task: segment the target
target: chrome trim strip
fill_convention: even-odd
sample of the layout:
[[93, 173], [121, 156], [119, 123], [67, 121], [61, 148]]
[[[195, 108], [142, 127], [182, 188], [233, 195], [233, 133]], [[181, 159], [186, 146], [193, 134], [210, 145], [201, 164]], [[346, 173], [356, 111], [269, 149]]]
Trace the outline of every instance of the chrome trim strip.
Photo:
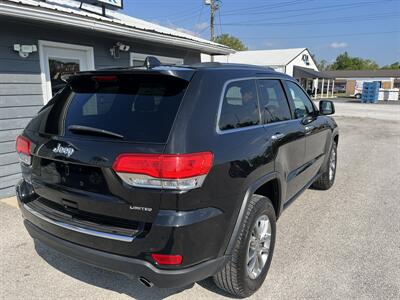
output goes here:
[[113, 234], [84, 228], [65, 223], [57, 221], [45, 216], [34, 210], [32, 208], [25, 204], [23, 204], [24, 209], [25, 209], [32, 214], [37, 217], [47, 222], [60, 227], [66, 229], [80, 233], [89, 235], [97, 237], [126, 242], [132, 242], [134, 239], [134, 237], [122, 235]]
[[[219, 105], [218, 110], [216, 126], [216, 133], [220, 135], [225, 134], [247, 130], [254, 129], [270, 125], [280, 124], [284, 122], [296, 121], [297, 120], [298, 122], [298, 119], [293, 119], [267, 124], [261, 124], [244, 127], [225, 130], [221, 130], [219, 127], [220, 116], [221, 114], [223, 101], [225, 92], [228, 85], [233, 82], [247, 80], [261, 80], [265, 79], [280, 80], [284, 80], [291, 81], [295, 82], [295, 80], [291, 78], [285, 78], [277, 76], [252, 76], [250, 77], [246, 77], [231, 79], [225, 82], [222, 91], [219, 101]], [[260, 124], [262, 121], [261, 115], [260, 114]], [[258, 93], [258, 88], [257, 91]], [[259, 111], [260, 113], [260, 108]]]

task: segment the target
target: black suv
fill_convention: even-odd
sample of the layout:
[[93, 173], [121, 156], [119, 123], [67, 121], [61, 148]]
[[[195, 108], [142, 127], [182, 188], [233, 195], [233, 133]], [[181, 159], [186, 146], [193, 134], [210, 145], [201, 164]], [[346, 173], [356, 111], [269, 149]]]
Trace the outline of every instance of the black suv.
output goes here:
[[32, 237], [65, 254], [87, 263], [111, 270], [134, 275], [146, 286], [170, 287], [183, 286], [212, 276], [219, 287], [237, 296], [244, 297], [253, 294], [263, 283], [271, 262], [276, 236], [276, 220], [285, 208], [309, 186], [325, 190], [331, 187], [335, 178], [338, 131], [335, 121], [326, 115], [334, 113], [333, 102], [321, 101], [318, 110], [301, 87], [293, 78], [266, 68], [247, 65], [208, 63], [184, 66], [158, 66], [148, 59], [147, 67], [115, 69], [77, 73], [66, 79], [67, 85], [33, 118], [17, 141], [16, 148], [20, 156], [23, 178], [16, 189], [26, 228]]

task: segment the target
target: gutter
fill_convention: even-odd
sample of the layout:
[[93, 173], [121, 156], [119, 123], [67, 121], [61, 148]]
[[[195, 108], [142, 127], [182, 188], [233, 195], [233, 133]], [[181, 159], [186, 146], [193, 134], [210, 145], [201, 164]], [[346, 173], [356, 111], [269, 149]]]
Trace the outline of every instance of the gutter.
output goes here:
[[105, 23], [99, 21], [86, 19], [82, 17], [71, 14], [41, 9], [39, 10], [35, 7], [27, 7], [20, 5], [14, 5], [0, 2], [0, 16], [7, 16], [38, 21], [43, 22], [85, 29], [89, 29], [95, 31], [137, 39], [174, 46], [197, 50], [203, 53], [211, 55], [225, 55], [236, 52], [234, 50], [223, 46], [214, 46], [209, 44], [171, 35], [164, 34], [149, 30], [133, 28], [128, 25], [120, 25], [109, 22]]

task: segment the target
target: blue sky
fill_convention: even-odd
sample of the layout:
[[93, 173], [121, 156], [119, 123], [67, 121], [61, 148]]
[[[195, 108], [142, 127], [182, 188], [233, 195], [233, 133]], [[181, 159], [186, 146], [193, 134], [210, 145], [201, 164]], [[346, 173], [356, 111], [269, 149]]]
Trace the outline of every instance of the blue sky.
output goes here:
[[[315, 54], [319, 60], [324, 59], [331, 63], [339, 54], [347, 50], [350, 55], [373, 59], [381, 65], [388, 64], [400, 60], [400, 0], [240, 0], [222, 0], [216, 20], [216, 26], [217, 34], [228, 33], [238, 37], [248, 46], [250, 50], [307, 47]], [[129, 15], [170, 27], [191, 32], [208, 39], [209, 35], [209, 7], [204, 5], [204, 0], [125, 0], [125, 7], [123, 12]]]

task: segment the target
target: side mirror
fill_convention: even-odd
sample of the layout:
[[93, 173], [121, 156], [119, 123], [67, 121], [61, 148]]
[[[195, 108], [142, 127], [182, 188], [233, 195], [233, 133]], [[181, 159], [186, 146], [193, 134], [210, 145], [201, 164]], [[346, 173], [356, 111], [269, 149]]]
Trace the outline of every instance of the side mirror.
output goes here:
[[334, 104], [332, 101], [326, 100], [321, 100], [319, 103], [319, 110], [322, 115], [331, 115], [335, 113], [335, 109]]

